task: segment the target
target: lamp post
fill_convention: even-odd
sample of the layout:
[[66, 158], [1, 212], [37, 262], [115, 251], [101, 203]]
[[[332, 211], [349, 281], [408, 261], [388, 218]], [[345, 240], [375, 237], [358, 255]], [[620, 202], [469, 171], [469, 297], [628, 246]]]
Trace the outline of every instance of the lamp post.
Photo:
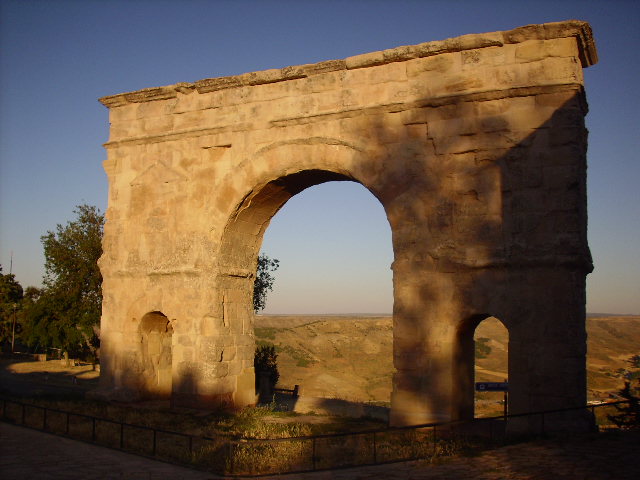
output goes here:
[[16, 318], [16, 311], [17, 305], [18, 304], [14, 303], [12, 304], [13, 310], [13, 314], [12, 333], [11, 348], [11, 352], [14, 353], [15, 332]]

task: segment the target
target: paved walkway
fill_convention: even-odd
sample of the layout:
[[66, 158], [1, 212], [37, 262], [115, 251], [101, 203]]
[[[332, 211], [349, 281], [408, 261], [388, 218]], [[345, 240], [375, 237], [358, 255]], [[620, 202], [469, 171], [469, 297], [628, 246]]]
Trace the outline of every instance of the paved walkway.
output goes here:
[[141, 480], [201, 480], [219, 478], [213, 475], [89, 444], [22, 427], [0, 422], [0, 477], [4, 480]]
[[[266, 479], [295, 480], [480, 480], [636, 480], [640, 478], [640, 432], [614, 433], [608, 434], [588, 435], [570, 441], [550, 440], [510, 446], [484, 453], [476, 457], [459, 457], [438, 465], [431, 465], [421, 461], [305, 474], [262, 477]], [[74, 480], [107, 479], [146, 480], [174, 479], [194, 480], [215, 479], [221, 477], [144, 458], [0, 422], [0, 479]]]

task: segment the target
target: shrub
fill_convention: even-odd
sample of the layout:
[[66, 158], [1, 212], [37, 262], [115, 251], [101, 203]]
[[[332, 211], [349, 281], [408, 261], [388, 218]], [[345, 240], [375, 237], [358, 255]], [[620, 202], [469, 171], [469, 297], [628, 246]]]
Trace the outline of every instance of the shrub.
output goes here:
[[259, 384], [259, 376], [260, 372], [268, 372], [271, 383], [274, 387], [276, 385], [279, 379], [279, 374], [277, 364], [277, 355], [275, 347], [276, 346], [265, 344], [257, 346], [254, 358], [254, 368], [256, 375], [255, 387], [257, 391]]
[[630, 382], [626, 381], [623, 389], [619, 391], [619, 395], [628, 402], [627, 404], [614, 405], [618, 413], [613, 415], [608, 415], [608, 419], [615, 424], [618, 428], [625, 429], [640, 429], [640, 398], [634, 395], [631, 390]]

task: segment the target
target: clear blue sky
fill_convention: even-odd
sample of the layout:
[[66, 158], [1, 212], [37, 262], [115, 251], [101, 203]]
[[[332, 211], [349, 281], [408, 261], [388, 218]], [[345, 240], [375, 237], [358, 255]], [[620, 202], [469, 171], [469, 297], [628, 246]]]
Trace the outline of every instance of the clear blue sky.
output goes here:
[[[640, 2], [636, 1], [384, 1], [181, 1], [1, 0], [0, 7], [0, 261], [6, 274], [13, 250], [13, 271], [23, 286], [41, 284], [44, 260], [39, 236], [72, 218], [73, 207], [84, 202], [106, 209], [107, 181], [100, 162], [107, 157], [102, 145], [108, 138], [108, 110], [96, 101], [99, 97], [143, 88], [339, 58], [382, 49], [474, 33], [509, 29], [527, 24], [572, 19], [588, 20], [593, 27], [601, 62], [585, 71], [589, 107], [589, 238], [596, 269], [588, 278], [588, 311], [640, 314], [640, 93]], [[296, 196], [276, 215], [265, 237], [264, 250], [281, 261], [274, 292], [269, 299], [267, 312], [390, 312], [392, 299], [390, 264], [392, 260], [390, 231], [382, 209], [373, 196], [357, 184], [333, 183], [315, 187]]]

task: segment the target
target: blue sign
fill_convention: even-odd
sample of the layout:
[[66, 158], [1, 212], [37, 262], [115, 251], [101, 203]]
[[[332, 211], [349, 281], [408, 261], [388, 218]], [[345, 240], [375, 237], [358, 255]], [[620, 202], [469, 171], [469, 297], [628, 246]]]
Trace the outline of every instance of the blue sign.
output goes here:
[[475, 386], [477, 391], [494, 391], [492, 392], [499, 391], [508, 391], [508, 382], [476, 382]]

